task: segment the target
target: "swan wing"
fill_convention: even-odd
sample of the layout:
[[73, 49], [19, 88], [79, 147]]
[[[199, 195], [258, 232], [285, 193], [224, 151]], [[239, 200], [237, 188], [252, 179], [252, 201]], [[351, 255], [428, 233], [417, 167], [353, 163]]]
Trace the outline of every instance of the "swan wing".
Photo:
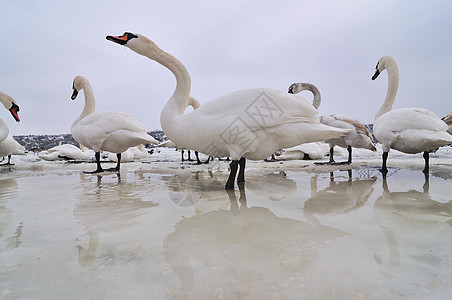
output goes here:
[[383, 145], [383, 150], [388, 152], [390, 147], [406, 153], [417, 153], [434, 149], [452, 143], [452, 135], [447, 133], [448, 126], [435, 114], [427, 109], [419, 108], [403, 108], [391, 111], [382, 115], [375, 121], [374, 128], [374, 135]]
[[105, 150], [110, 152], [119, 153], [123, 152], [132, 146], [135, 146], [141, 143], [159, 143], [147, 134], [144, 126], [132, 116], [128, 114], [119, 112], [95, 112], [85, 117], [72, 126], [72, 134], [79, 143], [93, 149], [95, 151]]
[[317, 111], [308, 100], [300, 101], [300, 97], [277, 90], [271, 89], [253, 89], [234, 92], [208, 102], [190, 113], [179, 117], [177, 127], [184, 128], [184, 135], [174, 132], [164, 131], [179, 147], [195, 150], [213, 156], [229, 156], [233, 159], [238, 159], [243, 156], [252, 159], [264, 159], [279, 149], [292, 147], [303, 143], [321, 141], [342, 136], [349, 131], [320, 124]]
[[396, 132], [400, 132], [404, 130], [411, 129], [427, 130], [436, 131], [443, 131], [447, 130], [447, 126], [437, 115], [430, 111], [426, 109], [420, 108], [403, 108], [390, 111], [381, 116], [375, 121], [375, 125], [379, 126], [383, 126], [391, 131]]

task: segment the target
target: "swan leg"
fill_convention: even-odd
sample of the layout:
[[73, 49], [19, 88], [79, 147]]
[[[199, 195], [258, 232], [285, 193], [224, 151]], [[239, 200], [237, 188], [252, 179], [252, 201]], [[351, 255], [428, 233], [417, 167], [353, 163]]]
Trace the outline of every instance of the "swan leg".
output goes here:
[[423, 173], [427, 174], [429, 171], [429, 153], [428, 151], [424, 151], [423, 156], [425, 161], [425, 165], [424, 168]]
[[388, 154], [388, 152], [383, 152], [382, 157], [383, 161], [382, 164], [382, 168], [379, 170], [384, 174], [382, 175], [386, 175], [388, 173], [388, 169], [387, 169], [386, 165]]
[[120, 169], [121, 153], [118, 153], [116, 154], [117, 158], [117, 163], [115, 167], [113, 168], [108, 169], [108, 171], [112, 171], [119, 172], [120, 170]]
[[329, 161], [327, 162], [316, 162], [313, 164], [320, 165], [330, 165], [335, 164], [334, 157], [334, 146], [332, 147], [330, 147], [329, 154]]
[[334, 158], [334, 147], [335, 146], [331, 147], [330, 148], [329, 163], [331, 164], [335, 163]]
[[238, 183], [244, 183], [245, 181], [245, 170], [246, 160], [243, 156], [239, 161], [238, 163], [239, 163], [240, 168], [237, 180]]
[[[11, 155], [8, 155], [8, 161], [5, 163], [0, 165], [3, 166], [8, 166], [15, 165], [10, 162], [11, 158]], [[4, 157], [2, 161], [6, 159]]]
[[194, 161], [195, 160], [191, 158], [191, 151], [190, 150], [186, 150], [188, 151], [188, 159], [186, 160], [190, 161]]
[[352, 163], [352, 148], [349, 144], [347, 147], [348, 152], [349, 156], [348, 154], [348, 159], [347, 163], [350, 164]]
[[202, 163], [199, 158], [199, 154], [198, 151], [195, 151], [195, 153], [197, 164], [202, 164]]
[[239, 161], [237, 160], [233, 160], [230, 164], [230, 173], [227, 181], [225, 185], [225, 189], [234, 189], [234, 182], [236, 175], [238, 167]]
[[348, 156], [348, 160], [346, 161], [340, 162], [336, 162], [333, 160], [334, 161], [330, 164], [336, 165], [340, 165], [351, 164], [352, 160], [352, 148], [349, 144], [349, 146], [347, 146]]
[[83, 172], [88, 174], [92, 173], [91, 174], [97, 173], [104, 172], [104, 171], [101, 166], [100, 161], [100, 152], [96, 152], [95, 155], [96, 162], [97, 166], [97, 169], [95, 171], [87, 172]]

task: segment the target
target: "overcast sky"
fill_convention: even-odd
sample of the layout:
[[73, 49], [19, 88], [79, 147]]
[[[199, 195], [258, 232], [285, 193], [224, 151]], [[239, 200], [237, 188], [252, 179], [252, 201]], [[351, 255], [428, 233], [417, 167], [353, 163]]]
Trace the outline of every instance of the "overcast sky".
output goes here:
[[381, 0], [331, 1], [151, 1], [99, 1], [1, 0], [0, 5], [0, 90], [12, 96], [20, 107], [21, 122], [17, 124], [5, 109], [0, 114], [13, 135], [70, 133], [71, 124], [81, 113], [84, 103], [83, 93], [71, 102], [72, 79], [79, 74], [88, 77], [93, 87], [98, 111], [122, 111], [132, 114], [150, 130], [160, 129], [159, 113], [175, 89], [175, 77], [163, 66], [105, 39], [106, 35], [120, 35], [127, 31], [143, 34], [177, 58], [187, 67], [192, 79], [191, 95], [198, 99], [201, 104], [230, 92], [246, 88], [269, 87], [284, 90], [293, 82], [310, 82], [318, 87], [322, 96], [319, 114], [339, 113], [348, 115], [366, 123], [371, 123], [386, 94], [387, 76], [385, 71], [376, 81], [370, 80], [380, 56], [391, 55], [397, 60], [400, 71], [400, 84], [394, 107], [425, 107], [440, 116], [452, 111], [452, 1]]

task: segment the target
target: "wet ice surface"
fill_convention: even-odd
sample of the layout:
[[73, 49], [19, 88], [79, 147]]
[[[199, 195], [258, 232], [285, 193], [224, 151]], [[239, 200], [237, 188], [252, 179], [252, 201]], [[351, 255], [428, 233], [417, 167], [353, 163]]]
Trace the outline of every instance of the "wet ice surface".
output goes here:
[[431, 170], [428, 180], [424, 179], [422, 155], [400, 155], [391, 151], [388, 161], [390, 170], [385, 182], [377, 169], [381, 162], [378, 154], [357, 151], [350, 178], [344, 167], [315, 166], [311, 161], [292, 161], [280, 163], [248, 162], [245, 187], [228, 193], [223, 187], [227, 177], [227, 162], [217, 162], [200, 166], [180, 162], [180, 156], [172, 150], [164, 150], [143, 162], [124, 164], [120, 174], [108, 173], [100, 176], [83, 174], [82, 170], [94, 170], [94, 164], [73, 164], [39, 161], [33, 155], [12, 158], [16, 166], [0, 169], [0, 298], [7, 299], [259, 299], [355, 299], [399, 298], [404, 299], [448, 299], [452, 290], [452, 148], [443, 148], [431, 157]]

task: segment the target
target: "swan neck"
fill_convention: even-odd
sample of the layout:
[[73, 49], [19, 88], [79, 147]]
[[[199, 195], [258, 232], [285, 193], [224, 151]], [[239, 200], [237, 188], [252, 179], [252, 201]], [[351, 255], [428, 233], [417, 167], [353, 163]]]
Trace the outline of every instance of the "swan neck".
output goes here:
[[87, 81], [86, 80], [83, 84], [83, 90], [84, 94], [85, 102], [84, 108], [79, 118], [74, 121], [74, 124], [78, 122], [80, 120], [87, 116], [95, 111], [95, 99], [93, 90], [91, 84]]
[[174, 92], [161, 112], [160, 119], [162, 130], [169, 136], [171, 136], [170, 129], [174, 125], [174, 119], [184, 114], [185, 111], [189, 104], [189, 98], [191, 86], [191, 79], [187, 70], [183, 64], [173, 56], [159, 49], [160, 50], [157, 56], [153, 56], [155, 60], [170, 70], [174, 75], [176, 79], [176, 87]]
[[321, 96], [319, 91], [317, 87], [311, 84], [308, 85], [310, 91], [313, 93], [313, 106], [317, 109], [319, 108], [321, 101]]
[[377, 113], [375, 117], [375, 120], [382, 115], [387, 112], [391, 110], [398, 90], [399, 80], [399, 71], [397, 65], [393, 64], [392, 64], [387, 67], [388, 80], [388, 87], [385, 100]]

